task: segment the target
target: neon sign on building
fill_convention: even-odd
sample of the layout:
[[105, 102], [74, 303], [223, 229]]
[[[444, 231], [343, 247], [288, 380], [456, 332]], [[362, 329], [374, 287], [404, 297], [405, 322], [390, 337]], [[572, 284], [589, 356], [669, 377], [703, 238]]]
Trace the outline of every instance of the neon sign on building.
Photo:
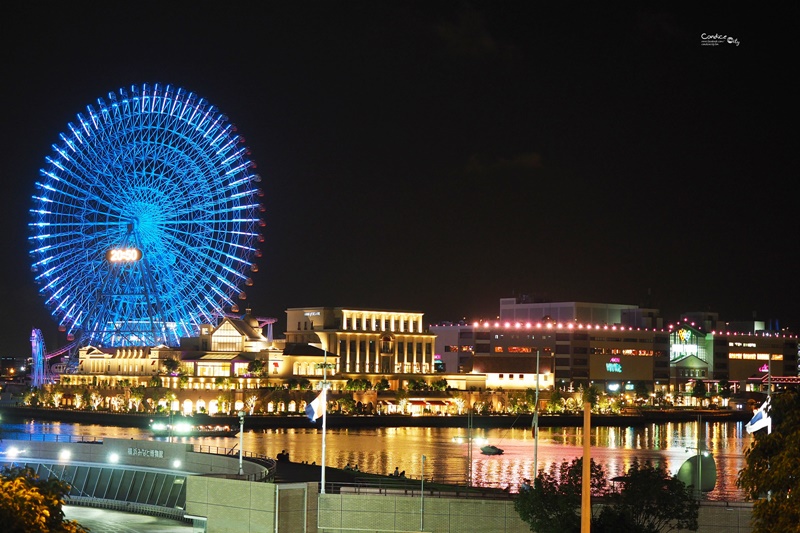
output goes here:
[[698, 345], [695, 336], [691, 330], [683, 328], [676, 332], [676, 342], [672, 344], [670, 348], [672, 361], [690, 355], [698, 356]]

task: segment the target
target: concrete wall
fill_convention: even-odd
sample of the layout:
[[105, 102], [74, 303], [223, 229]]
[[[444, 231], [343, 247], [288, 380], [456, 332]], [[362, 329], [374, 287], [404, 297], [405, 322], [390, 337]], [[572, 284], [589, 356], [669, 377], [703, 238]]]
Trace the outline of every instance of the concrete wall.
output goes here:
[[320, 533], [332, 533], [350, 529], [403, 532], [421, 531], [440, 533], [530, 533], [530, 527], [520, 519], [514, 508], [513, 501], [493, 501], [474, 499], [437, 498], [429, 497], [424, 498], [424, 520], [421, 521], [421, 501], [420, 497], [394, 496], [376, 496], [347, 494], [324, 495], [320, 499]]
[[[188, 478], [186, 509], [190, 515], [207, 517], [207, 533], [342, 533], [346, 531], [407, 533], [423, 531], [431, 533], [528, 533], [531, 529], [518, 517], [512, 500], [491, 500], [424, 497], [424, 523], [420, 521], [421, 498], [396, 495], [334, 494], [317, 495], [318, 485], [314, 483], [281, 484], [255, 483], [204, 477]], [[748, 503], [729, 504], [718, 502], [706, 502], [701, 506], [698, 531], [705, 533], [749, 533], [752, 505]], [[319, 527], [317, 527], [317, 501], [319, 501]]]
[[207, 517], [207, 533], [286, 533], [317, 532], [316, 523], [317, 483], [280, 484], [247, 482], [237, 480], [195, 476], [187, 479], [186, 514], [195, 517]]

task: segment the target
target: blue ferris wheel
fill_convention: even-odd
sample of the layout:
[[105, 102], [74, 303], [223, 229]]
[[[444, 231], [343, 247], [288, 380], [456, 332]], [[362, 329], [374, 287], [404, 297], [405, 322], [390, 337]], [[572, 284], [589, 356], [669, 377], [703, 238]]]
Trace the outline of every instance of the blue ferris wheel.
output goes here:
[[177, 346], [181, 337], [197, 336], [199, 324], [211, 324], [228, 312], [238, 313], [237, 301], [246, 298], [245, 288], [253, 284], [250, 273], [259, 270], [254, 258], [261, 257], [262, 227], [259, 178], [244, 141], [227, 117], [197, 95], [169, 85], [143, 85], [108, 93], [108, 100], [98, 99], [96, 108], [90, 104], [53, 146], [36, 185], [30, 235], [32, 267], [44, 303], [71, 340], [102, 346]]

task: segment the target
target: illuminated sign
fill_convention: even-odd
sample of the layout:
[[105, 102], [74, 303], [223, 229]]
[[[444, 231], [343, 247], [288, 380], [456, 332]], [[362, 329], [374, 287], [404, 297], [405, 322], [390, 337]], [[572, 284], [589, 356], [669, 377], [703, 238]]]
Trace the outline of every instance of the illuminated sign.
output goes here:
[[764, 364], [757, 370], [760, 372], [768, 372], [769, 370], [768, 364]]
[[611, 363], [606, 363], [606, 368], [607, 372], [616, 373], [621, 373], [622, 371], [622, 367], [620, 363], [616, 362], [609, 362]]
[[319, 311], [315, 311], [313, 312], [306, 312], [305, 311], [304, 316], [320, 316], [321, 312]]
[[141, 448], [127, 447], [127, 453], [129, 456], [140, 457], [155, 458], [164, 459], [164, 451], [162, 450]]
[[113, 263], [126, 262], [134, 262], [139, 261], [142, 257], [142, 252], [136, 248], [111, 248], [105, 253], [106, 260]]

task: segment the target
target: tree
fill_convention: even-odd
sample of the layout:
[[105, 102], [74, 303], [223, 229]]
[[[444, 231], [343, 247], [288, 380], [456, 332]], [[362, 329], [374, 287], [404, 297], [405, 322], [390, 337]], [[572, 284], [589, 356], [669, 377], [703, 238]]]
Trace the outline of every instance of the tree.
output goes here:
[[731, 391], [730, 382], [726, 379], [722, 378], [719, 383], [719, 394], [723, 399], [727, 399], [731, 397]]
[[429, 385], [424, 380], [420, 379], [421, 380], [413, 379], [409, 379], [407, 382], [407, 389], [410, 391], [425, 391], [430, 390]]
[[342, 397], [337, 400], [339, 407], [340, 412], [344, 414], [351, 413], [355, 409], [356, 403], [354, 399], [350, 397]]
[[141, 386], [130, 387], [129, 396], [129, 400], [131, 405], [134, 409], [134, 411], [138, 412], [139, 408], [145, 397], [146, 392], [145, 387]]
[[244, 405], [249, 414], [252, 416], [258, 399], [258, 396], [254, 394], [250, 394], [245, 397]]
[[560, 413], [564, 411], [565, 399], [563, 394], [560, 389], [556, 388], [552, 393], [549, 401], [547, 407], [547, 411], [551, 413]]
[[249, 374], [254, 375], [262, 375], [264, 368], [264, 362], [261, 360], [253, 360], [248, 363], [247, 370]]
[[649, 398], [649, 390], [646, 383], [643, 381], [636, 381], [634, 391], [636, 399], [640, 398], [646, 400]]
[[618, 492], [612, 492], [607, 495], [600, 516], [591, 529], [596, 532], [613, 532], [624, 531], [632, 533], [653, 533], [675, 529], [696, 531], [698, 527], [699, 502], [693, 498], [692, 489], [672, 475], [662, 466], [654, 466], [648, 461], [642, 464], [635, 460], [627, 473], [619, 479], [623, 488]]
[[70, 490], [68, 484], [54, 478], [46, 480], [39, 478], [30, 468], [6, 467], [0, 470], [0, 523], [5, 533], [35, 533], [39, 532], [66, 533], [84, 533], [88, 531], [75, 521], [66, 520], [63, 513], [64, 497]]
[[767, 411], [772, 420], [772, 432], [768, 434], [763, 430], [755, 433], [754, 441], [745, 452], [746, 466], [739, 473], [737, 484], [754, 501], [752, 517], [754, 533], [777, 531], [796, 531], [800, 522], [800, 443], [800, 392], [794, 391], [772, 395]]
[[585, 388], [582, 388], [581, 394], [583, 403], [590, 403], [591, 408], [594, 409], [597, 405], [600, 395], [600, 390], [593, 384]]
[[90, 403], [92, 407], [92, 410], [97, 410], [104, 401], [104, 397], [98, 392], [90, 392]]
[[[528, 523], [532, 531], [539, 533], [566, 533], [579, 532], [581, 528], [580, 508], [581, 504], [582, 458], [575, 458], [571, 463], [563, 462], [559, 465], [552, 464], [549, 471], [541, 470], [530, 487], [523, 487], [514, 503], [516, 510], [524, 522]], [[607, 490], [607, 482], [603, 468], [592, 460], [590, 465], [591, 477], [591, 492], [594, 497], [602, 496]]]
[[163, 361], [163, 366], [167, 374], [173, 374], [171, 375], [177, 374], [180, 367], [180, 363], [177, 359], [173, 358], [168, 358]]
[[436, 380], [432, 382], [430, 388], [435, 391], [446, 391], [449, 385], [448, 386], [448, 381], [445, 379], [439, 379], [441, 380]]
[[350, 391], [366, 391], [372, 389], [372, 383], [368, 379], [360, 378], [349, 378], [346, 383], [344, 389]]
[[692, 392], [692, 396], [698, 399], [698, 400], [702, 407], [707, 392], [705, 383], [701, 380], [698, 379], [695, 383]]

